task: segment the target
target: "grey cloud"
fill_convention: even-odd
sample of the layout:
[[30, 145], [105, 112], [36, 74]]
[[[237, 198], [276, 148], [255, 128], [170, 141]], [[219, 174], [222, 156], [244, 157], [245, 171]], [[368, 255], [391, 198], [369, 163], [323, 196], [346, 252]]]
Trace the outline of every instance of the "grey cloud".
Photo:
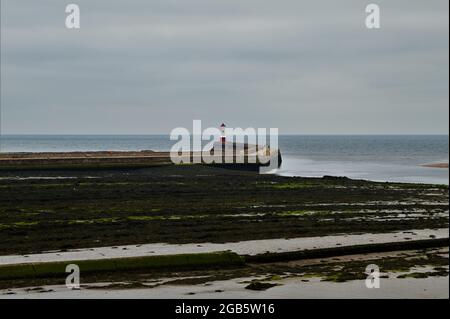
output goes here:
[[202, 119], [208, 126], [224, 120], [231, 126], [279, 127], [281, 133], [442, 133], [448, 132], [448, 2], [443, 0], [423, 1], [376, 1], [382, 9], [382, 29], [369, 31], [364, 27], [365, 3], [358, 0], [338, 1], [185, 0], [121, 1], [73, 1], [80, 4], [82, 28], [74, 32], [64, 28], [64, 6], [61, 1], [2, 0], [2, 133], [168, 133], [173, 127], [181, 125], [190, 127], [193, 119]]

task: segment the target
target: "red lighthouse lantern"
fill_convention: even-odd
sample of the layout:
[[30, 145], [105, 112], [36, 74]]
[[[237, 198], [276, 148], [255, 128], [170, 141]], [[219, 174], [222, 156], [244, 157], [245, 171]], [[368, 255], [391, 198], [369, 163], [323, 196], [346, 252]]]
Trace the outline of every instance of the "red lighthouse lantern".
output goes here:
[[224, 123], [222, 123], [220, 127], [221, 135], [220, 140], [222, 144], [225, 144], [226, 141], [225, 130], [226, 127]]

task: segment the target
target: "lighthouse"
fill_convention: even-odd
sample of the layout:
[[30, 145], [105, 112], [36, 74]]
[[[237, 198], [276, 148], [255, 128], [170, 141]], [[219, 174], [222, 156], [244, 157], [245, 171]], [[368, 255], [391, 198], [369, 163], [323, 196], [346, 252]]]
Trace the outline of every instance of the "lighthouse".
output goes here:
[[225, 144], [226, 140], [225, 130], [226, 126], [223, 122], [220, 127], [221, 134], [220, 139], [221, 143], [224, 144]]

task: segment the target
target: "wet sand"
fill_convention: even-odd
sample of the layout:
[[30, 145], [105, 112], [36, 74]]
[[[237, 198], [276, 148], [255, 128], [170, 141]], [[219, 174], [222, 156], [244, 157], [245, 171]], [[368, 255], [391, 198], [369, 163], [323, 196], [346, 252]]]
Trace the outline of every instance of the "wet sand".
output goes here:
[[229, 250], [240, 255], [257, 255], [267, 253], [275, 253], [294, 252], [317, 249], [350, 246], [368, 244], [375, 244], [397, 242], [405, 242], [413, 240], [424, 240], [432, 238], [449, 238], [449, 228], [441, 229], [416, 229], [397, 232], [385, 233], [350, 235], [334, 235], [319, 237], [291, 238], [292, 239], [274, 239], [234, 242], [221, 244], [213, 243], [184, 244], [174, 245], [161, 243], [157, 244], [149, 244], [91, 248], [89, 249], [79, 249], [62, 252], [52, 252], [39, 254], [21, 255], [0, 256], [0, 265], [42, 262], [88, 260], [163, 255], [188, 254], [216, 252]]
[[[298, 299], [392, 299], [449, 299], [449, 277], [444, 278], [408, 279], [397, 279], [383, 280], [380, 289], [367, 289], [364, 280], [354, 281], [343, 283], [336, 283], [322, 282], [318, 279], [306, 284], [299, 279], [293, 279], [285, 281], [283, 286], [275, 287], [266, 291], [254, 292], [243, 289], [241, 285], [235, 281], [216, 282], [212, 285], [205, 287], [179, 286], [165, 286], [160, 288], [120, 290], [69, 290], [63, 286], [48, 286], [43, 289], [54, 291], [43, 293], [38, 291], [32, 292], [27, 292], [22, 289], [12, 290], [15, 295], [1, 295], [8, 291], [0, 291], [0, 298], [19, 299], [87, 299], [91, 298], [102, 299], [200, 299]], [[220, 293], [216, 290], [226, 290]]]
[[88, 298], [109, 299], [220, 299], [339, 299], [449, 299], [449, 277], [443, 278], [407, 279], [396, 279], [382, 280], [380, 289], [367, 289], [364, 280], [353, 281], [342, 283], [321, 282], [319, 278], [313, 279], [307, 284], [298, 279], [291, 279], [284, 281], [282, 286], [274, 287], [268, 290], [256, 292], [244, 289], [238, 281], [251, 279], [249, 278], [242, 278], [232, 281], [220, 281], [208, 286], [193, 287], [188, 285], [164, 286], [159, 288], [118, 290], [85, 290], [73, 291], [61, 286], [48, 286], [44, 288], [54, 290], [50, 292], [27, 292], [23, 290], [12, 290], [17, 294], [6, 296], [0, 296], [0, 298], [9, 298], [58, 299], [84, 299]]
[[[250, 263], [237, 267], [183, 270], [162, 269], [154, 271], [148, 270], [91, 274], [81, 272], [81, 290], [71, 290], [65, 287], [65, 274], [59, 278], [0, 281], [0, 298], [35, 298], [39, 299], [66, 298], [240, 298], [448, 298], [448, 247], [414, 250], [401, 250], [388, 252], [355, 254], [351, 255], [267, 263]], [[369, 289], [365, 287], [366, 269], [368, 264], [377, 265], [380, 270], [380, 289]], [[260, 290], [253, 290], [248, 287], [262, 283], [267, 286]]]

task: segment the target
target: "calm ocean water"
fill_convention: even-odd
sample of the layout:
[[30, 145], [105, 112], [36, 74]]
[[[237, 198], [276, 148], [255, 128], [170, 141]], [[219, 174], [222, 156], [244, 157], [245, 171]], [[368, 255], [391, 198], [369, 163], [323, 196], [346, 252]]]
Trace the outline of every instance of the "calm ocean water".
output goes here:
[[[448, 169], [425, 168], [418, 165], [426, 163], [449, 162], [449, 141], [447, 135], [354, 135], [350, 136], [338, 135], [333, 136], [317, 135], [285, 135], [278, 138], [283, 157], [283, 164], [277, 174], [293, 176], [321, 176], [325, 175], [342, 176], [380, 181], [412, 182], [449, 184], [449, 179]], [[2, 135], [0, 139], [0, 152], [53, 151], [122, 150], [169, 150], [174, 143], [165, 135]]]

